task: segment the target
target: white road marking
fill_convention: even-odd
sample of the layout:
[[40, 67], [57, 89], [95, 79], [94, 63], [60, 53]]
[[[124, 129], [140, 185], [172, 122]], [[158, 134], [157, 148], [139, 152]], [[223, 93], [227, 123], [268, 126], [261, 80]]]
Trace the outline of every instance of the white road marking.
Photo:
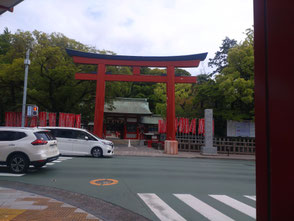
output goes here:
[[55, 163], [59, 163], [63, 161], [55, 160], [51, 162]]
[[65, 160], [72, 159], [72, 157], [59, 157], [58, 160]]
[[191, 207], [199, 213], [208, 219], [212, 221], [232, 221], [234, 220], [227, 216], [210, 206], [204, 202], [198, 199], [190, 194], [174, 194], [175, 196], [185, 203]]
[[17, 177], [25, 175], [26, 174], [19, 174], [5, 173], [0, 173], [0, 176], [6, 176]]
[[155, 194], [151, 193], [138, 193], [139, 196], [146, 204], [155, 214], [161, 221], [185, 221], [185, 219], [181, 216], [174, 210], [170, 207], [162, 200]]
[[45, 165], [54, 165], [54, 163], [48, 163]]
[[231, 207], [255, 219], [256, 219], [256, 209], [243, 203], [225, 195], [208, 195]]
[[252, 200], [256, 201], [256, 196], [243, 195], [246, 197]]

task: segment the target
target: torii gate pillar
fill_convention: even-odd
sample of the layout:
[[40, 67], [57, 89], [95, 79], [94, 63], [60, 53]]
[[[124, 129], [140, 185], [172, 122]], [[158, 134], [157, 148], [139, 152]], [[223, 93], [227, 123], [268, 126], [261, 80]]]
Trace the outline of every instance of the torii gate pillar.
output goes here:
[[95, 107], [94, 126], [94, 134], [95, 134], [100, 137], [103, 137], [103, 127], [104, 113], [105, 93], [105, 73], [106, 69], [105, 64], [98, 64], [98, 71], [96, 85], [96, 100]]

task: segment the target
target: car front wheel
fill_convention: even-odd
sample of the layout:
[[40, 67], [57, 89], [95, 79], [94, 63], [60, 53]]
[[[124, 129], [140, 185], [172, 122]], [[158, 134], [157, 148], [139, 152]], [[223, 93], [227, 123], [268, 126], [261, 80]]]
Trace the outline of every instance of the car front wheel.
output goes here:
[[96, 158], [102, 157], [103, 153], [102, 154], [102, 149], [99, 147], [94, 147], [91, 152], [92, 156]]
[[26, 156], [25, 156], [21, 154], [16, 154], [11, 157], [10, 158], [8, 164], [9, 168], [12, 173], [25, 173], [27, 170], [29, 166], [29, 161]]

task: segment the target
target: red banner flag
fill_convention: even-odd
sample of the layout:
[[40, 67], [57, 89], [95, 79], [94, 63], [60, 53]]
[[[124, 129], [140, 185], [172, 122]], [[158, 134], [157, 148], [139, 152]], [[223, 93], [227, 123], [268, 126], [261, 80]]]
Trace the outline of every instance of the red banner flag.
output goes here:
[[79, 115], [75, 115], [75, 127], [77, 128], [81, 128], [81, 114], [77, 114]]
[[21, 127], [22, 116], [22, 112], [16, 112], [16, 125], [17, 127]]
[[40, 112], [39, 115], [39, 126], [47, 126], [47, 112]]
[[189, 119], [187, 118], [182, 119], [184, 120], [184, 124], [183, 133], [186, 133], [184, 134], [188, 133], [189, 129]]
[[179, 132], [182, 133], [183, 133], [184, 125], [184, 119], [182, 118], [180, 118], [179, 125]]
[[31, 118], [30, 127], [36, 127], [37, 125], [37, 120], [38, 120], [36, 116], [35, 116]]
[[192, 128], [192, 132], [191, 130], [192, 134], [196, 134], [196, 123], [197, 119], [193, 119], [192, 121], [193, 123]]
[[5, 126], [12, 126], [12, 119], [13, 117], [12, 112], [5, 112]]
[[205, 119], [199, 119], [199, 120], [198, 134], [204, 134], [205, 132]]
[[162, 120], [158, 120], [158, 133], [161, 134], [162, 132]]
[[175, 118], [175, 131], [177, 134], [178, 126], [178, 120], [179, 119]]
[[66, 113], [65, 116], [65, 127], [74, 127], [75, 114]]
[[192, 133], [193, 127], [193, 123], [194, 119], [192, 119], [190, 123], [189, 129], [189, 133]]
[[162, 129], [163, 129], [163, 133], [166, 133], [166, 125], [167, 127], [166, 122], [167, 121], [163, 120], [163, 124]]
[[65, 127], [66, 126], [65, 123], [65, 119], [66, 121], [65, 117], [65, 113], [59, 113], [59, 127]]
[[28, 126], [29, 119], [26, 115], [25, 120], [25, 127], [29, 127]]
[[49, 126], [56, 126], [56, 113], [49, 113]]

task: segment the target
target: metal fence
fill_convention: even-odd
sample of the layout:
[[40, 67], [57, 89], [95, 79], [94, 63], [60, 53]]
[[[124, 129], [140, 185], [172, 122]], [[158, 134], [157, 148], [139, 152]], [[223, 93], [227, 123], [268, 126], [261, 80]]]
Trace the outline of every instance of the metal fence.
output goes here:
[[[255, 138], [249, 138], [221, 137], [215, 137], [213, 142], [213, 146], [218, 148], [217, 149], [218, 153], [233, 154], [249, 154], [254, 155], [255, 153]], [[179, 145], [178, 144], [179, 151], [197, 152], [201, 152], [201, 147], [204, 146], [204, 136], [186, 135], [178, 135], [177, 138]]]

